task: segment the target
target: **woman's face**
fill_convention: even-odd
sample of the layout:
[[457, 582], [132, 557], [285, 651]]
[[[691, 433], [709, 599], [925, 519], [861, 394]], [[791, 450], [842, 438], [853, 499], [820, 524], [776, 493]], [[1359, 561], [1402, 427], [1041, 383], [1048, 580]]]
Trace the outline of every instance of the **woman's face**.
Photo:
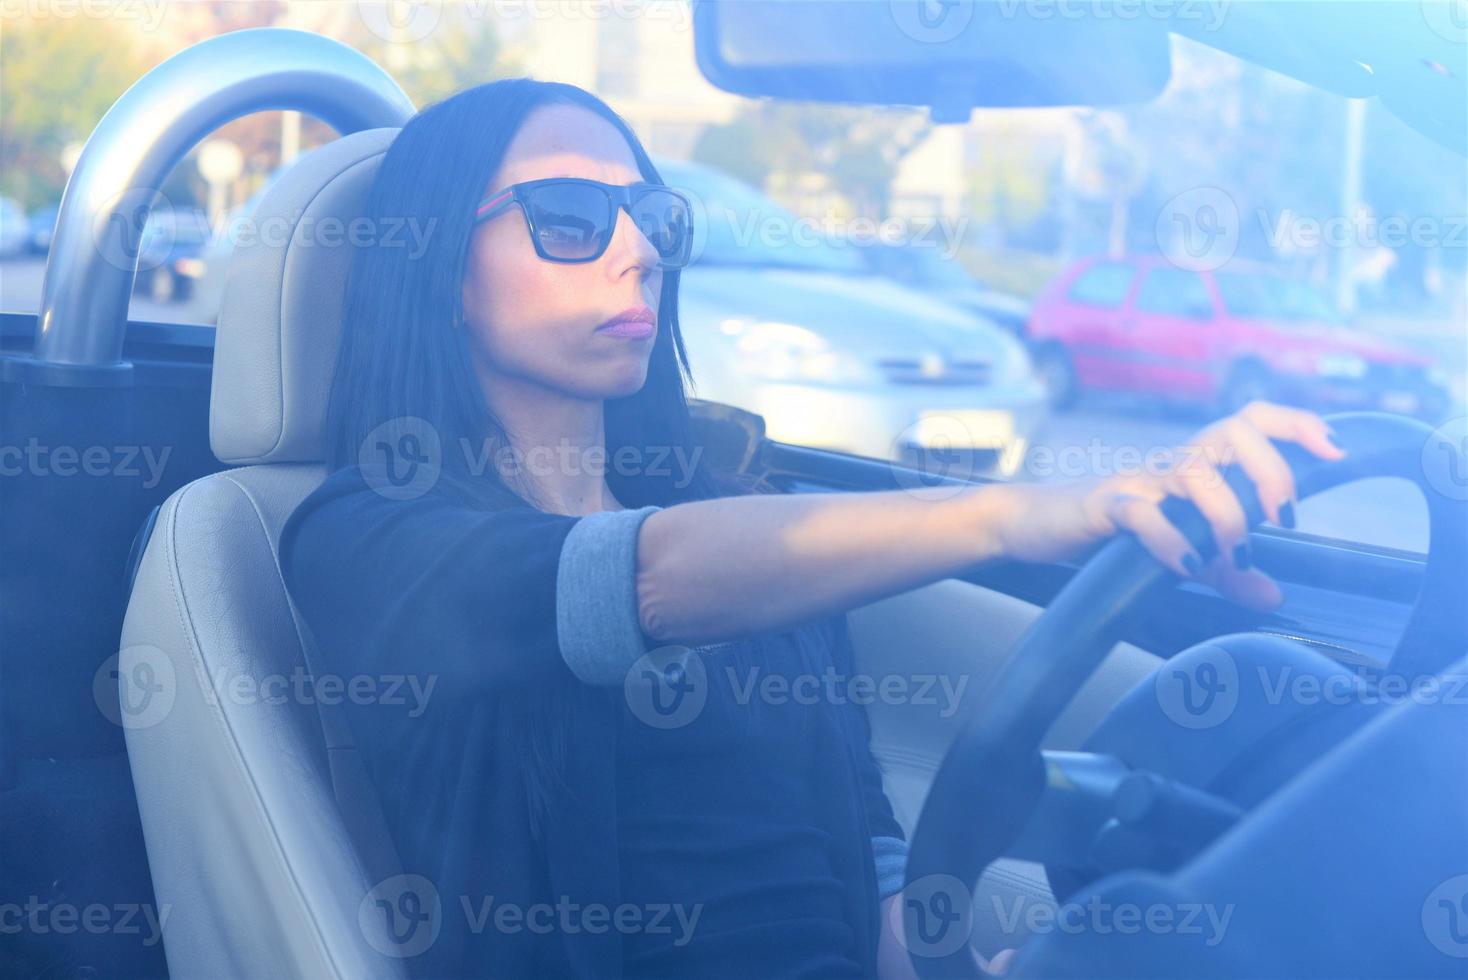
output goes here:
[[[521, 208], [514, 206], [480, 223], [474, 232], [463, 285], [465, 319], [479, 375], [492, 385], [497, 377], [527, 381], [582, 399], [607, 399], [631, 394], [643, 386], [656, 333], [644, 338], [631, 338], [597, 330], [600, 325], [628, 309], [647, 308], [656, 320], [662, 281], [657, 252], [620, 208], [615, 233], [605, 253], [592, 263], [568, 264], [546, 261], [536, 255]], [[500, 169], [482, 191], [485, 198], [524, 180], [573, 175], [623, 186], [643, 179], [626, 139], [605, 119], [580, 107], [556, 105], [533, 110], [512, 141]]]

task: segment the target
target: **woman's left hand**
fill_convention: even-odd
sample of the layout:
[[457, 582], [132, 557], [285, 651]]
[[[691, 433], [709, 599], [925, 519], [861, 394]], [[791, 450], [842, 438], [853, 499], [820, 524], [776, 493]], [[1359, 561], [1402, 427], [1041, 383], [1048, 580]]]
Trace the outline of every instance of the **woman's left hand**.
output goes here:
[[[1073, 556], [1088, 546], [1124, 530], [1132, 532], [1154, 557], [1180, 575], [1207, 583], [1229, 598], [1253, 608], [1272, 609], [1281, 599], [1277, 586], [1253, 566], [1244, 509], [1220, 472], [1228, 464], [1237, 464], [1254, 483], [1266, 517], [1282, 527], [1294, 527], [1296, 491], [1292, 471], [1271, 440], [1291, 441], [1322, 459], [1335, 461], [1346, 455], [1333, 441], [1329, 425], [1315, 413], [1265, 402], [1253, 402], [1237, 413], [1206, 427], [1176, 451], [1169, 465], [1154, 472], [1115, 474], [1061, 487], [1014, 487], [1015, 500], [1002, 533], [1004, 555], [1022, 560], [1051, 561]], [[1218, 554], [1206, 564], [1158, 506], [1168, 495], [1190, 500], [1209, 522]]]

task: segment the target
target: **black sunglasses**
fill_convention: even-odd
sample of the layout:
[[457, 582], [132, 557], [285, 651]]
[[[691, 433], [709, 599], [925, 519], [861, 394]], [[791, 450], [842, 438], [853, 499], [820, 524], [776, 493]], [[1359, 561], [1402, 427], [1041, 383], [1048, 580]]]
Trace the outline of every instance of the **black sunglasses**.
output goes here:
[[689, 262], [692, 246], [692, 214], [688, 197], [663, 185], [641, 182], [617, 186], [585, 178], [557, 177], [520, 182], [481, 202], [476, 211], [476, 223], [494, 216], [517, 203], [525, 216], [533, 246], [541, 258], [552, 262], [581, 263], [594, 261], [604, 254], [613, 236], [619, 209], [624, 209], [659, 254], [659, 268], [680, 269]]

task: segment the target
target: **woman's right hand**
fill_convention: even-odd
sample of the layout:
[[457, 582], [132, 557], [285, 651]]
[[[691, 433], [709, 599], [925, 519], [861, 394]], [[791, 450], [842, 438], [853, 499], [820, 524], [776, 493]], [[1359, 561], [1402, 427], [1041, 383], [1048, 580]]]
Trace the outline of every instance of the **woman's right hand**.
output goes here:
[[[1254, 484], [1268, 520], [1293, 527], [1296, 490], [1291, 469], [1270, 440], [1292, 441], [1325, 460], [1338, 460], [1346, 454], [1333, 442], [1329, 424], [1312, 412], [1256, 401], [1237, 413], [1208, 426], [1172, 454], [1172, 464], [1155, 472], [1117, 474], [1066, 485], [1040, 486], [1015, 485], [1000, 536], [1003, 556], [1028, 561], [1054, 561], [1074, 557], [1090, 546], [1123, 530], [1133, 533], [1154, 557], [1180, 575], [1202, 581], [1241, 604], [1266, 610], [1278, 604], [1281, 595], [1273, 581], [1252, 566], [1244, 509], [1220, 472], [1225, 465], [1238, 464]], [[1191, 501], [1210, 523], [1218, 554], [1206, 564], [1159, 506], [1170, 495]]]

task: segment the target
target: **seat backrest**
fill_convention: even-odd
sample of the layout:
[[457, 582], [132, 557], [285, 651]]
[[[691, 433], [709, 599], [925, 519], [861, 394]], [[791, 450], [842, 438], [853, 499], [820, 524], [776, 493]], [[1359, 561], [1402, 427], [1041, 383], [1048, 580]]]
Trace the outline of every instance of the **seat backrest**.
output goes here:
[[295, 507], [326, 477], [322, 431], [352, 249], [339, 235], [332, 244], [310, 240], [325, 218], [345, 222], [361, 214], [373, 177], [397, 129], [374, 129], [351, 134], [304, 155], [262, 196], [231, 258], [218, 323], [210, 414], [211, 447], [220, 461], [239, 466], [190, 483], [165, 501], [143, 555], [124, 622], [118, 668], [123, 723], [172, 977], [389, 977], [405, 975], [371, 899], [374, 884], [398, 871], [379, 808], [341, 712], [342, 688], [314, 682], [312, 641], [285, 591], [277, 554], [280, 531]]

